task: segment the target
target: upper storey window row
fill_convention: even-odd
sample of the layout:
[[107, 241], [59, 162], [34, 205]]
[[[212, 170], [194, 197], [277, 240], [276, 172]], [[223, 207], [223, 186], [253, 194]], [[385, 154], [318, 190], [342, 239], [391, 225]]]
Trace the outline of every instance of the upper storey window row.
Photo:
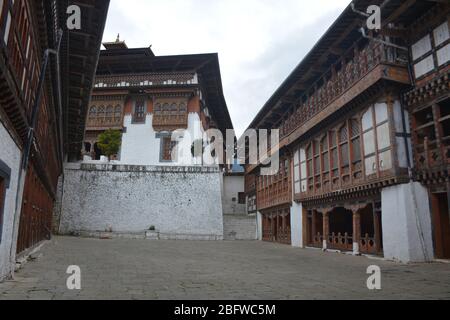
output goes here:
[[110, 104], [106, 105], [99, 103], [90, 107], [88, 117], [88, 122], [87, 127], [100, 127], [121, 126], [122, 124], [122, 112], [123, 108], [121, 104], [114, 105]]
[[94, 87], [97, 88], [116, 88], [137, 87], [160, 86], [189, 85], [198, 85], [198, 77], [196, 73], [150, 73], [148, 74], [138, 74], [102, 76], [97, 76]]
[[422, 38], [411, 46], [411, 54], [414, 66], [415, 76], [417, 80], [427, 75], [436, 71], [440, 68], [447, 65], [450, 61], [450, 34], [448, 21], [447, 21]]
[[393, 153], [388, 113], [388, 107], [386, 103], [377, 103], [360, 114], [345, 121], [297, 150], [294, 156], [294, 180], [295, 194], [302, 194], [313, 195], [340, 189], [362, 183], [372, 178], [377, 179], [383, 172], [390, 171], [393, 167]]
[[8, 58], [15, 80], [18, 90], [29, 117], [31, 116], [31, 106], [34, 101], [34, 94], [37, 84], [40, 71], [40, 48], [35, 45], [36, 41], [35, 31], [31, 23], [32, 21], [30, 14], [30, 2], [25, 0], [0, 0], [0, 48], [6, 48], [5, 52]]

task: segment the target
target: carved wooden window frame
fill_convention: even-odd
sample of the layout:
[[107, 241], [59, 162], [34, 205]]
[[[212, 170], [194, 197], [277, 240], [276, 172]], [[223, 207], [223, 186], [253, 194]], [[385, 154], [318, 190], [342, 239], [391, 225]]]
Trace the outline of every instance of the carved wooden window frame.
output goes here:
[[146, 106], [146, 100], [144, 99], [137, 99], [134, 104], [132, 118], [132, 124], [145, 124], [146, 122], [147, 109]]
[[[172, 134], [168, 132], [164, 132], [166, 133], [160, 133], [156, 134], [156, 138], [161, 140], [160, 141], [160, 163], [172, 163], [177, 161], [177, 159], [173, 159], [172, 156], [171, 152], [172, 152], [174, 147], [175, 149], [177, 145], [177, 141], [172, 141]], [[170, 159], [168, 158], [169, 154], [166, 154], [167, 148], [169, 148], [170, 152]], [[167, 145], [169, 144], [170, 146]]]

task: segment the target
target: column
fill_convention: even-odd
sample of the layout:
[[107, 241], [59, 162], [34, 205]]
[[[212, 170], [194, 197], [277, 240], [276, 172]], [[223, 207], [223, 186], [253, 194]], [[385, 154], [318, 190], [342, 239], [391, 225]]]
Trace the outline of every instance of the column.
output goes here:
[[[305, 241], [305, 227], [307, 224], [307, 220], [305, 221], [305, 216], [303, 207], [301, 204], [294, 201], [290, 210], [290, 222], [291, 242], [291, 246], [296, 247], [302, 248], [307, 245], [307, 241]], [[307, 219], [307, 215], [306, 218]]]
[[323, 249], [326, 250], [328, 249], [328, 245], [329, 231], [330, 230], [329, 223], [329, 212], [324, 212], [323, 215]]
[[312, 224], [311, 228], [312, 238], [313, 244], [314, 242], [315, 237], [317, 234], [316, 225], [317, 221], [317, 217], [316, 214], [317, 214], [316, 210], [312, 210], [312, 220], [311, 224]]
[[358, 255], [360, 254], [360, 250], [361, 230], [361, 215], [359, 210], [353, 212], [353, 253], [354, 255]]
[[380, 212], [377, 212], [375, 208], [374, 209], [373, 215], [374, 225], [374, 236], [376, 252], [379, 253], [380, 253], [382, 249], [381, 246], [381, 229], [380, 220], [381, 222], [380, 216]]

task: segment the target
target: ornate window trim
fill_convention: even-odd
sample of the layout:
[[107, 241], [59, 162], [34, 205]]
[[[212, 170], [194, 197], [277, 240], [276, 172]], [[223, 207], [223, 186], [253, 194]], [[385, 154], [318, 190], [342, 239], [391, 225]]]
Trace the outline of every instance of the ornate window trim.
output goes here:
[[156, 139], [160, 139], [160, 153], [159, 162], [162, 163], [173, 163], [177, 161], [177, 159], [173, 159], [169, 160], [168, 159], [164, 159], [164, 154], [166, 146], [167, 141], [170, 139], [170, 144], [172, 144], [173, 145], [169, 148], [173, 148], [176, 146], [176, 142], [172, 141], [172, 133], [170, 132], [165, 132], [161, 133], [157, 133], [156, 135]]

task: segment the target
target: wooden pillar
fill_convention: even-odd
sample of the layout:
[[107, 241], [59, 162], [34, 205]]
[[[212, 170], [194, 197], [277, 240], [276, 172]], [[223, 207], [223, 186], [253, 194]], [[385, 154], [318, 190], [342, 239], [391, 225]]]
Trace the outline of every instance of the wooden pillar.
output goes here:
[[381, 238], [381, 231], [380, 216], [380, 212], [379, 212], [374, 208], [373, 214], [374, 226], [374, 238], [375, 242], [376, 252], [379, 253], [382, 251], [381, 244], [382, 239]]
[[315, 240], [314, 242], [315, 237], [317, 234], [316, 226], [317, 220], [316, 222], [317, 215], [316, 217], [317, 212], [314, 210], [312, 210], [312, 217], [311, 228], [312, 238], [311, 238], [313, 243], [315, 244]]
[[353, 212], [353, 253], [354, 255], [358, 255], [360, 254], [360, 250], [361, 230], [361, 215], [359, 210]]
[[323, 215], [323, 249], [326, 250], [328, 249], [328, 242], [330, 226], [329, 225], [329, 212], [324, 212]]

